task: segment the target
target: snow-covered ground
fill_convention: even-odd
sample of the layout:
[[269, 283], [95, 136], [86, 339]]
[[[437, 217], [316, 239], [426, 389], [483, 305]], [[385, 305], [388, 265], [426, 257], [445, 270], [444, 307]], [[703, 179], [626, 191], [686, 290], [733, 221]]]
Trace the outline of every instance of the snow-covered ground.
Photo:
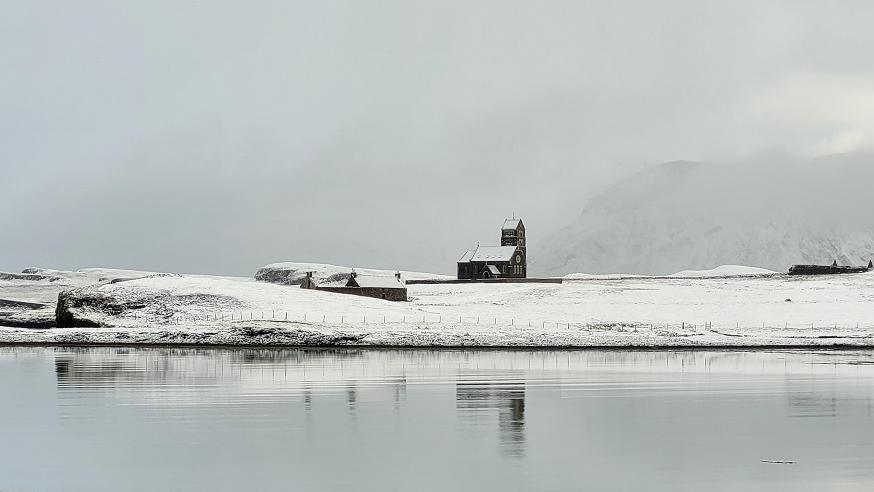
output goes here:
[[775, 275], [779, 272], [756, 267], [733, 265], [722, 265], [711, 269], [703, 270], [685, 270], [664, 276], [657, 276], [634, 274], [599, 274], [577, 273], [568, 274], [562, 277], [564, 280], [620, 280], [640, 278], [714, 278], [723, 277], [756, 276]]
[[721, 277], [744, 276], [771, 275], [776, 274], [774, 271], [762, 268], [736, 265], [723, 265], [712, 269], [704, 270], [685, 270], [669, 275], [672, 277]]
[[[396, 302], [303, 289], [244, 278], [183, 275], [154, 275], [81, 287], [68, 294], [68, 311], [77, 319], [96, 324], [99, 328], [57, 328], [38, 330], [10, 327], [0, 329], [0, 343], [171, 343], [265, 345], [493, 346], [665, 346], [874, 345], [874, 273], [808, 277], [778, 275], [742, 277], [734, 269], [727, 277], [683, 275], [679, 277], [566, 280], [561, 284], [436, 284], [408, 286], [410, 302]], [[8, 286], [0, 286], [0, 298], [9, 298], [5, 293]]]

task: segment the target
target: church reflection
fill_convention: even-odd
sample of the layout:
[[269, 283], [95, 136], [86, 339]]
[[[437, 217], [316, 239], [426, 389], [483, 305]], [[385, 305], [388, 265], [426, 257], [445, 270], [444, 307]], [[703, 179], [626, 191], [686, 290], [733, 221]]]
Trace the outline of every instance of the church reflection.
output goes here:
[[459, 374], [456, 381], [456, 408], [459, 416], [472, 422], [476, 422], [482, 419], [494, 419], [496, 414], [499, 441], [503, 452], [509, 455], [518, 456], [524, 455], [526, 443], [525, 436], [525, 383], [524, 374], [520, 371], [474, 374], [469, 373]]

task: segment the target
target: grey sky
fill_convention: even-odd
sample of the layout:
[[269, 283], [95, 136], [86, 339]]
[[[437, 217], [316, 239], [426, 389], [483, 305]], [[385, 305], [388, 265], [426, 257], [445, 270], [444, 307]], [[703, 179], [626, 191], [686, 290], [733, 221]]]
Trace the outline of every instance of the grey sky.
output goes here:
[[608, 2], [214, 1], [0, 1], [0, 237], [0, 271], [36, 266], [63, 268], [102, 266], [250, 275], [262, 263], [287, 260], [451, 272], [455, 258], [476, 241], [495, 242], [502, 218], [514, 211], [525, 218], [533, 242], [578, 214], [588, 198], [619, 178], [646, 165], [680, 158], [729, 163], [773, 152], [804, 158], [870, 149], [874, 132], [874, 36], [874, 5], [869, 2]]

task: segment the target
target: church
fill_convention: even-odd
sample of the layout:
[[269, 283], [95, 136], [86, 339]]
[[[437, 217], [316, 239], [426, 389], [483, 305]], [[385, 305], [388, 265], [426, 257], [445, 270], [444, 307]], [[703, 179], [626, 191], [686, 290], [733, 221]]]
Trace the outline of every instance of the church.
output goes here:
[[512, 218], [504, 221], [501, 232], [500, 246], [478, 246], [465, 252], [463, 256], [457, 261], [457, 278], [471, 280], [497, 278], [527, 278], [527, 268], [525, 228], [521, 219]]

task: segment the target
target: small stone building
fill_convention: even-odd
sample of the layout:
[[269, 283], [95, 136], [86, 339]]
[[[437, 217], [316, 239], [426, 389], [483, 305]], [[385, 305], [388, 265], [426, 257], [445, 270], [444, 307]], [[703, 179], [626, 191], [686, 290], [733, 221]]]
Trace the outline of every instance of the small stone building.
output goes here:
[[500, 278], [527, 278], [527, 262], [525, 229], [522, 219], [505, 219], [501, 232], [501, 246], [478, 246], [464, 253], [457, 263], [457, 278], [470, 280]]
[[315, 289], [325, 291], [384, 299], [392, 301], [407, 301], [407, 288], [399, 272], [392, 276], [363, 275], [356, 272], [352, 271], [345, 285], [341, 286], [319, 286]]

